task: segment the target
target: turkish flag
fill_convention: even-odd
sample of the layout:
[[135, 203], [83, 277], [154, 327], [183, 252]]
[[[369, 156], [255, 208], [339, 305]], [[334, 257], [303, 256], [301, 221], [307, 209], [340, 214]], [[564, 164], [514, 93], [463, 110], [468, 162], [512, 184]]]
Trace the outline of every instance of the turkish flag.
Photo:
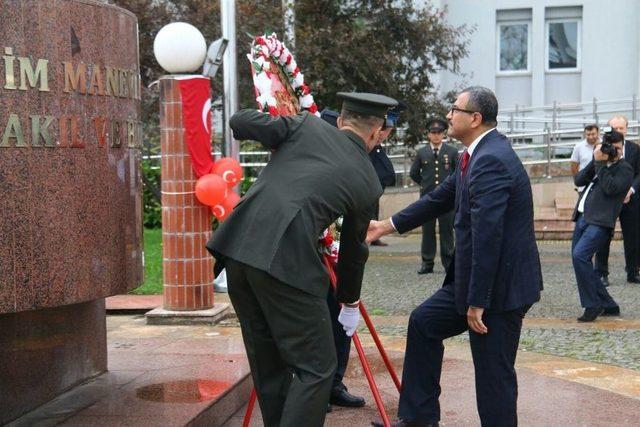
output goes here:
[[211, 153], [211, 111], [210, 82], [209, 78], [202, 76], [189, 76], [179, 80], [179, 84], [182, 101], [183, 123], [185, 130], [185, 138], [191, 158], [193, 170], [195, 174], [198, 178], [210, 172], [214, 162]]

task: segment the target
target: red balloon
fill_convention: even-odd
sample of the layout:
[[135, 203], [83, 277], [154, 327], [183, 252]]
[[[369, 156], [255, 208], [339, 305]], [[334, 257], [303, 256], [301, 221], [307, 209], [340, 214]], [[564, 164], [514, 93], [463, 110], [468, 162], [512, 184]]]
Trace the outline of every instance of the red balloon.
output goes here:
[[229, 192], [227, 198], [221, 203], [212, 207], [211, 210], [215, 217], [221, 222], [225, 220], [231, 213], [239, 201], [240, 197], [237, 193], [233, 192]]
[[234, 187], [242, 180], [243, 176], [243, 171], [241, 166], [239, 162], [233, 158], [227, 157], [223, 157], [215, 162], [211, 170], [212, 173], [219, 175], [222, 177], [229, 187]]
[[221, 203], [227, 197], [228, 189], [226, 182], [219, 176], [214, 174], [206, 174], [199, 178], [195, 186], [195, 194], [198, 200], [203, 204], [209, 206], [213, 206]]

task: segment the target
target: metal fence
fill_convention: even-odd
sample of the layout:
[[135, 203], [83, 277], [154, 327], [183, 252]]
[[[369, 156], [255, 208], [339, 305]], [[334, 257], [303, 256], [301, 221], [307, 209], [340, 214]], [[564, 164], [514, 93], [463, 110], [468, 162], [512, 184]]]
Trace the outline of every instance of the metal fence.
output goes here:
[[[503, 109], [497, 119], [501, 125], [500, 130], [506, 133], [522, 132], [528, 130], [540, 130], [546, 127], [556, 131], [567, 126], [583, 126], [591, 123], [602, 126], [612, 115], [623, 114], [627, 116], [630, 122], [637, 122], [640, 114], [639, 107], [639, 100], [635, 94], [630, 98], [600, 100], [594, 97], [592, 101], [579, 103], [560, 103], [556, 101], [551, 105], [526, 107], [516, 105], [514, 109]], [[536, 124], [539, 128], [530, 129]]]
[[[630, 119], [628, 139], [638, 139], [640, 128], [638, 121], [640, 99], [633, 94], [633, 98], [602, 100], [594, 98], [592, 102], [584, 103], [554, 103], [548, 106], [530, 107], [519, 107], [503, 110], [498, 117], [498, 130], [505, 134], [512, 142], [514, 148], [525, 166], [545, 165], [545, 176], [551, 179], [553, 171], [552, 165], [570, 162], [569, 158], [575, 143], [582, 139], [584, 126], [589, 124], [603, 125], [612, 115], [625, 114]], [[384, 144], [395, 169], [397, 178], [397, 186], [406, 187], [414, 185], [409, 176], [409, 171], [417, 150], [426, 145], [426, 141], [411, 148], [400, 141], [394, 144]], [[270, 151], [240, 151], [240, 162], [245, 171], [245, 176], [255, 179], [270, 159]], [[148, 155], [143, 158], [152, 162], [152, 168], [160, 168], [160, 155]], [[457, 145], [461, 151], [463, 146], [453, 141], [448, 141]], [[219, 157], [221, 152], [212, 152], [214, 156]]]

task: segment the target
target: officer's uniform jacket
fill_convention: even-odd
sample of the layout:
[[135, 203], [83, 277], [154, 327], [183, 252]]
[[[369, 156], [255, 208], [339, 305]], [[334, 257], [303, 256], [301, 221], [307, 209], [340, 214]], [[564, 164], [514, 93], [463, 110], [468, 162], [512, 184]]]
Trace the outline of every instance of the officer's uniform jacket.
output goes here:
[[421, 196], [436, 188], [441, 183], [450, 175], [454, 174], [458, 161], [458, 152], [455, 147], [446, 143], [442, 143], [438, 152], [438, 157], [435, 158], [433, 150], [430, 144], [418, 150], [414, 161], [410, 170], [410, 176], [413, 181], [420, 185], [421, 189], [420, 192]]
[[224, 266], [224, 259], [228, 257], [266, 272], [282, 282], [317, 296], [326, 297], [328, 289], [328, 276], [318, 249], [318, 238], [323, 231], [340, 216], [344, 215], [341, 236], [338, 266], [338, 299], [342, 302], [353, 302], [359, 298], [365, 262], [368, 257], [368, 248], [364, 241], [375, 203], [383, 192], [361, 137], [349, 131], [341, 131], [313, 115], [306, 112], [291, 117], [275, 117], [248, 108], [233, 115], [229, 123], [237, 140], [255, 139], [268, 149], [276, 149], [270, 161], [230, 215], [214, 233], [207, 245], [208, 250], [217, 258], [217, 268]]

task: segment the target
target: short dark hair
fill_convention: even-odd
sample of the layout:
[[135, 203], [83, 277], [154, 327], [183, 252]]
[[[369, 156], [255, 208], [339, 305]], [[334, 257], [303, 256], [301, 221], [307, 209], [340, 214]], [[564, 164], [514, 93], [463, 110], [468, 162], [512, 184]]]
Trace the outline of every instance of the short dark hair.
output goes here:
[[490, 89], [480, 86], [473, 86], [463, 89], [461, 93], [469, 93], [469, 99], [466, 108], [480, 113], [482, 117], [482, 123], [493, 126], [497, 126], [498, 102], [494, 93]]
[[341, 112], [341, 116], [344, 124], [347, 124], [356, 128], [362, 131], [368, 131], [372, 128], [377, 127], [383, 127], [385, 120], [379, 117], [354, 112], [343, 108]]
[[587, 131], [598, 130], [598, 126], [595, 124], [589, 124], [584, 127], [584, 131]]
[[613, 130], [609, 132], [608, 131], [609, 137], [609, 141], [612, 143], [621, 143], [624, 141], [624, 137], [623, 134]]

